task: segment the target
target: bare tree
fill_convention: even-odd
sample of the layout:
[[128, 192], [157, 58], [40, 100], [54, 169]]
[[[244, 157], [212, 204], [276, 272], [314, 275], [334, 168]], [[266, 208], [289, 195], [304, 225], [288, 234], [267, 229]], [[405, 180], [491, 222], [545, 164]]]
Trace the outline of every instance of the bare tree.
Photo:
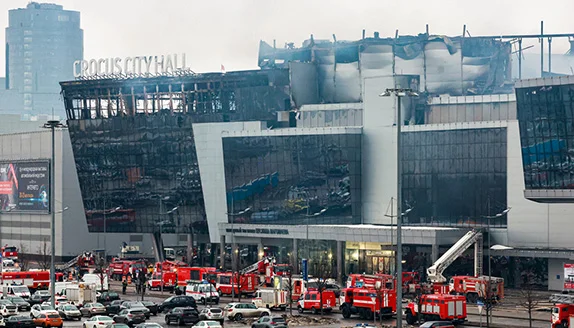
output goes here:
[[333, 265], [332, 261], [323, 261], [316, 266], [318, 268], [317, 273], [317, 286], [319, 294], [320, 302], [320, 314], [323, 315], [323, 291], [327, 288], [328, 279], [332, 279], [333, 269]]
[[534, 309], [539, 305], [540, 299], [536, 294], [534, 289], [534, 285], [531, 282], [530, 277], [527, 282], [521, 286], [520, 292], [521, 298], [519, 305], [525, 309], [528, 313], [529, 327], [532, 328], [532, 313]]
[[293, 296], [294, 284], [293, 286], [292, 272], [293, 268], [291, 266], [288, 271], [287, 276], [285, 280], [284, 289], [286, 289], [288, 293], [289, 311], [291, 316], [292, 314]]
[[99, 256], [95, 258], [95, 272], [98, 276], [100, 280], [100, 292], [104, 292], [104, 287], [105, 279], [107, 275], [106, 268], [107, 267], [106, 263], [106, 259]]
[[22, 243], [20, 243], [19, 248], [18, 258], [19, 262], [19, 266], [21, 271], [28, 271], [30, 260], [30, 254], [28, 254], [28, 248]]
[[39, 246], [37, 251], [39, 256], [38, 263], [38, 264], [42, 270], [47, 270], [50, 268], [51, 260], [51, 252], [49, 247], [48, 246], [48, 242], [46, 238], [44, 238], [42, 244]]

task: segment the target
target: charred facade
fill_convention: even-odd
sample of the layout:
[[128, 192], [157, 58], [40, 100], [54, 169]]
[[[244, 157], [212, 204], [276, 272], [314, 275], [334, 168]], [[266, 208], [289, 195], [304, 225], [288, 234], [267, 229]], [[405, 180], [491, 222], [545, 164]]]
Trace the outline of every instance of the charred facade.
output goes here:
[[91, 232], [143, 232], [185, 233], [193, 229], [197, 232], [206, 231], [206, 221], [193, 129], [193, 123], [243, 121], [266, 121], [273, 124], [278, 112], [289, 109], [289, 87], [287, 70], [234, 72], [227, 74], [206, 74], [172, 77], [163, 77], [132, 79], [114, 79], [61, 82], [69, 129], [88, 225]]

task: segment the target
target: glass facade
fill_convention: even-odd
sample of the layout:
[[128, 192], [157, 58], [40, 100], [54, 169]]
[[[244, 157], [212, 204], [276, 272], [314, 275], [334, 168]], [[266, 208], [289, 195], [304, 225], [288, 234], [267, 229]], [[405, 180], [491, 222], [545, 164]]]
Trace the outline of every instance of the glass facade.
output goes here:
[[361, 134], [324, 134], [319, 135], [264, 136], [250, 137], [229, 137], [223, 139], [223, 145], [229, 222], [288, 224], [360, 224], [361, 202]]
[[525, 183], [527, 189], [574, 189], [574, 85], [563, 85], [521, 88], [516, 89], [517, 105], [517, 111], [519, 122]]
[[[425, 225], [487, 225], [485, 216], [498, 214], [507, 208], [507, 132], [505, 128], [487, 128], [483, 129], [471, 129], [407, 132], [403, 133], [403, 150], [402, 154], [403, 172], [402, 178], [403, 188], [403, 208], [412, 208], [404, 220], [404, 224]], [[506, 225], [506, 216], [490, 220], [491, 225]]]
[[183, 233], [188, 232], [193, 223], [196, 233], [205, 228], [205, 217], [201, 186], [192, 129], [192, 117], [188, 115], [157, 114], [148, 116], [114, 117], [108, 119], [68, 120], [69, 129], [89, 230], [95, 232], [146, 232]]

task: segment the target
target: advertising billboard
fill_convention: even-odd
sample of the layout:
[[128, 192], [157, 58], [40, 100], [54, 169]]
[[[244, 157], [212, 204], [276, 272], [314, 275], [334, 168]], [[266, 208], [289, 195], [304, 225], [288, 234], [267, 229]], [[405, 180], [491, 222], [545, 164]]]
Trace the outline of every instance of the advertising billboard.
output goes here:
[[50, 165], [48, 160], [35, 160], [33, 161], [18, 161], [8, 162], [0, 161], [0, 211], [50, 212]]
[[573, 290], [574, 288], [574, 264], [569, 263], [565, 263], [564, 266], [564, 290]]

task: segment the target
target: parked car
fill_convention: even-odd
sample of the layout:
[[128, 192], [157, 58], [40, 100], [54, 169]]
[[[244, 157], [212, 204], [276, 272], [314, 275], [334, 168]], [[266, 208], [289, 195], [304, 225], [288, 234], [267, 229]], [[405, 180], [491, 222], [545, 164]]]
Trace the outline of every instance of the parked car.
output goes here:
[[141, 323], [145, 321], [145, 315], [141, 308], [135, 308], [133, 309], [125, 309], [121, 310], [118, 314], [113, 317], [114, 322], [128, 324], [126, 325], [133, 326], [134, 324], [138, 324]]
[[115, 300], [110, 303], [111, 304], [106, 305], [106, 311], [108, 315], [120, 313], [119, 312], [121, 309], [121, 304], [126, 301], [120, 300]]
[[[57, 306], [61, 304], [68, 303], [68, 300], [66, 296], [64, 296], [56, 295], [55, 300], [55, 305]], [[48, 299], [48, 300], [43, 303], [43, 304], [46, 303], [51, 304], [51, 298]]]
[[18, 315], [18, 310], [17, 306], [10, 301], [6, 299], [0, 299], [0, 314], [4, 317], [12, 316], [14, 315]]
[[197, 309], [189, 307], [189, 308], [180, 307], [176, 307], [171, 310], [166, 314], [165, 319], [166, 324], [169, 325], [172, 323], [176, 323], [180, 325], [190, 323], [194, 324], [199, 322], [199, 314]]
[[5, 326], [5, 322], [4, 317], [3, 318], [0, 314], [0, 326], [3, 327]]
[[23, 328], [36, 328], [36, 325], [33, 320], [29, 316], [21, 315], [15, 315], [6, 319], [5, 322], [6, 327]]
[[224, 318], [223, 310], [222, 309], [218, 307], [213, 307], [215, 308], [205, 308], [200, 311], [199, 315], [199, 319], [202, 320], [212, 320], [217, 321], [223, 324]]
[[108, 324], [105, 328], [130, 328], [130, 326], [126, 324], [122, 323], [110, 323], [112, 324]]
[[52, 305], [44, 304], [36, 304], [31, 307], [30, 317], [35, 318], [43, 311], [50, 310], [55, 310], [50, 306]]
[[197, 306], [194, 298], [190, 296], [185, 296], [181, 295], [183, 296], [172, 296], [163, 301], [159, 306], [159, 311], [163, 313], [165, 313], [174, 308], [179, 307], [190, 307], [197, 308]]
[[454, 324], [452, 322], [444, 321], [428, 321], [419, 326], [421, 328], [432, 328], [436, 327], [447, 328], [455, 328]]
[[102, 292], [96, 299], [98, 303], [99, 302], [105, 305], [106, 305], [112, 302], [113, 301], [120, 300], [120, 295], [116, 292], [104, 291], [106, 292]]
[[131, 302], [130, 301], [122, 303], [121, 309], [141, 309], [147, 319], [149, 319], [151, 315], [151, 311], [140, 302]]
[[[40, 304], [50, 299], [50, 295], [49, 292], [45, 291], [37, 291], [32, 295], [28, 301], [32, 306], [36, 304]], [[41, 292], [43, 293], [38, 293]]]
[[111, 317], [107, 316], [94, 316], [89, 319], [83, 322], [83, 328], [105, 328], [110, 324], [114, 323], [113, 319]]
[[254, 304], [248, 303], [229, 303], [225, 308], [224, 312], [225, 312], [228, 319], [237, 321], [247, 317], [253, 317], [268, 316], [271, 314], [269, 309], [265, 308], [257, 308]]
[[160, 324], [156, 323], [140, 323], [142, 324], [138, 324], [135, 328], [163, 328]]
[[76, 319], [80, 320], [82, 316], [82, 315], [79, 309], [74, 305], [68, 304], [63, 304], [65, 305], [60, 305], [56, 308], [61, 317], [65, 320], [72, 320]]
[[255, 321], [251, 326], [251, 328], [287, 328], [287, 324], [284, 318], [280, 316], [264, 316]]
[[152, 315], [156, 316], [158, 313], [158, 304], [154, 302], [150, 301], [141, 301], [142, 304], [149, 310]]
[[194, 327], [201, 327], [218, 328], [222, 328], [222, 324], [220, 322], [216, 321], [202, 321], [194, 325]]
[[40, 326], [44, 328], [47, 327], [62, 327], [63, 325], [63, 321], [58, 312], [54, 310], [48, 310], [46, 311], [42, 311], [36, 318], [32, 319], [36, 326]]
[[90, 317], [96, 315], [105, 315], [106, 313], [106, 308], [100, 303], [86, 303], [80, 310], [82, 316], [86, 316]]
[[24, 299], [22, 297], [16, 296], [8, 296], [7, 299], [17, 306], [19, 311], [29, 311], [31, 308], [30, 303], [29, 303]]

